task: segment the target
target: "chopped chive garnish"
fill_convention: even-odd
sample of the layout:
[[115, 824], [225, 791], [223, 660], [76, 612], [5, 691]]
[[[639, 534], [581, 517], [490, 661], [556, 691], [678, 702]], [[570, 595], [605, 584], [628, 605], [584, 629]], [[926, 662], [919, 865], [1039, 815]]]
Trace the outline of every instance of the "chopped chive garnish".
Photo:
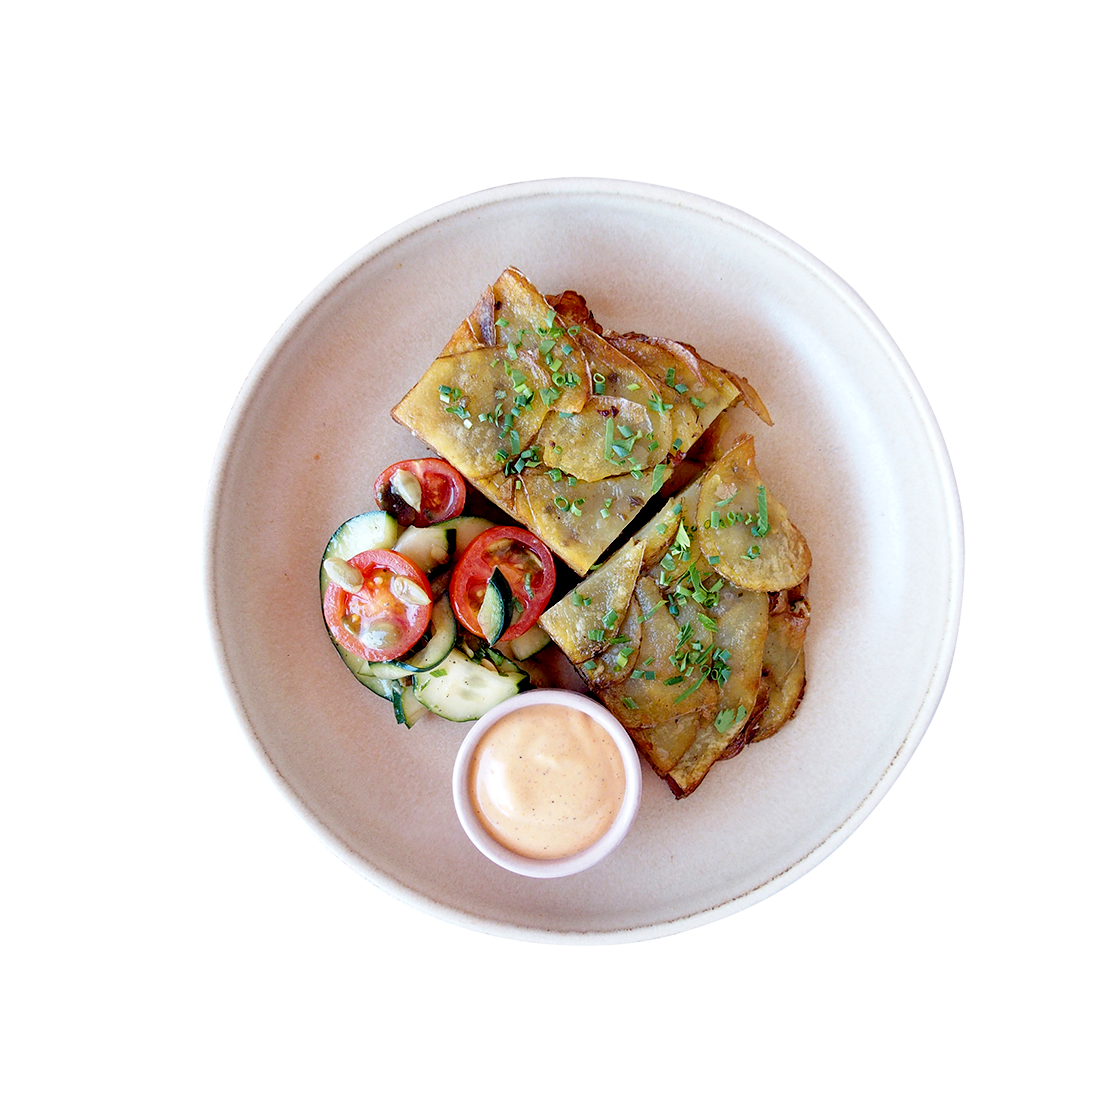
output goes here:
[[737, 710], [725, 709], [719, 712], [715, 719], [714, 724], [715, 728], [720, 734], [726, 734], [741, 714], [745, 712], [743, 707], [739, 707]]
[[663, 463], [659, 463], [653, 468], [651, 494], [654, 495], [661, 489], [666, 477], [667, 469], [667, 465]]
[[757, 522], [750, 530], [753, 537], [763, 537], [768, 531], [769, 525], [766, 492], [765, 486], [760, 485], [757, 491]]

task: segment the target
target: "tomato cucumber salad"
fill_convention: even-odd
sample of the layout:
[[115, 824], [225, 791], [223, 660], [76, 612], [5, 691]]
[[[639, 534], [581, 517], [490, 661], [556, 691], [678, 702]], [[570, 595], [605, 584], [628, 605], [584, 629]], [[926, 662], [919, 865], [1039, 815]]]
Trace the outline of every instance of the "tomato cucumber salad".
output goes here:
[[529, 676], [519, 663], [544, 648], [550, 639], [536, 624], [551, 598], [557, 576], [553, 558], [545, 544], [527, 530], [463, 514], [467, 491], [460, 473], [442, 459], [430, 458], [398, 462], [385, 470], [374, 485], [377, 508], [346, 521], [333, 533], [322, 558], [320, 578], [324, 618], [336, 650], [357, 679], [372, 692], [392, 702], [398, 723], [410, 727], [429, 711], [451, 721], [471, 721], [528, 686]]

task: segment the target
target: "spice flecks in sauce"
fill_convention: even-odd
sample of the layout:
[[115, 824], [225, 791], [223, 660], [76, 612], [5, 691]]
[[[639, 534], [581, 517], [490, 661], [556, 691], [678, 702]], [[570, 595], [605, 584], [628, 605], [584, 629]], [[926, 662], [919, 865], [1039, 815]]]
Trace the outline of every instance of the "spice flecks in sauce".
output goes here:
[[515, 710], [493, 724], [477, 745], [471, 765], [469, 785], [472, 804], [482, 826], [498, 843], [522, 856], [537, 859], [556, 859], [574, 855], [595, 843], [613, 824], [625, 795], [625, 774], [621, 753], [604, 727], [583, 711], [559, 705], [536, 705]]

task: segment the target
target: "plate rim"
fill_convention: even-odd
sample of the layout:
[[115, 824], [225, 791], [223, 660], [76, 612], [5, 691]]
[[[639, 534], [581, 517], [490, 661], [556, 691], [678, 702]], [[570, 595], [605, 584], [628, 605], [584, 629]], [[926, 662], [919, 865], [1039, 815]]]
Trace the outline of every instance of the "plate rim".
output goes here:
[[[716, 921], [758, 903], [802, 877], [844, 843], [872, 811], [900, 775], [927, 730], [942, 697], [951, 670], [959, 627], [964, 583], [964, 528], [956, 477], [938, 422], [907, 360], [870, 307], [843, 278], [788, 237], [741, 210], [721, 202], [671, 187], [628, 180], [596, 177], [566, 177], [516, 182], [468, 193], [412, 216], [367, 243], [322, 279], [296, 306], [259, 354], [237, 394], [218, 443], [206, 493], [204, 517], [204, 590], [208, 625], [218, 669], [239, 724], [265, 768], [294, 807], [336, 855], [385, 893], [442, 921], [492, 935], [518, 940], [567, 944], [623, 943], [667, 936]], [[414, 889], [370, 864], [314, 813], [279, 772], [248, 715], [227, 655], [217, 599], [217, 552], [222, 492], [250, 407], [275, 359], [318, 306], [369, 260], [423, 230], [476, 209], [547, 196], [593, 194], [640, 200], [685, 209], [758, 237], [812, 273], [845, 303], [880, 346], [913, 402], [937, 468], [950, 534], [948, 596], [944, 627], [934, 667], [921, 702], [891, 761], [852, 812], [816, 846], [770, 878], [708, 908], [641, 926], [586, 931], [516, 925], [452, 908]]]

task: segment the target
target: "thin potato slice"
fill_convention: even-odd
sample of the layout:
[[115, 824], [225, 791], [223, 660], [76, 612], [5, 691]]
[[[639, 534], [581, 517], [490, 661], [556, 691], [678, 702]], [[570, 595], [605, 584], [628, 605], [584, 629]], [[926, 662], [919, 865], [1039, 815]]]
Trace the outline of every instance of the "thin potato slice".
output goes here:
[[614, 638], [600, 655], [586, 663], [594, 663], [595, 667], [588, 669], [584, 662], [583, 669], [589, 672], [591, 686], [596, 689], [625, 680], [633, 670], [640, 649], [642, 623], [639, 619], [642, 612], [635, 596], [630, 599], [629, 606]]
[[496, 346], [496, 330], [494, 326], [494, 294], [493, 287], [487, 287], [472, 313], [459, 325], [440, 354], [441, 358], [465, 353], [482, 348], [490, 348]]
[[668, 450], [655, 438], [657, 421], [644, 405], [619, 397], [596, 396], [589, 399], [578, 413], [549, 412], [537, 440], [542, 449], [544, 465], [589, 481], [628, 473], [635, 464], [643, 471], [666, 459]]
[[686, 451], [713, 419], [737, 397], [739, 392], [728, 379], [712, 384], [699, 371], [697, 362], [684, 349], [670, 346], [670, 341], [657, 340], [638, 334], [613, 335], [608, 333], [606, 340], [634, 362], [651, 377], [662, 401], [669, 409], [673, 427], [673, 441], [679, 441], [677, 451]]
[[699, 727], [699, 718], [693, 714], [682, 717], [653, 726], [629, 729], [630, 735], [651, 765], [658, 774], [665, 777], [683, 755], [693, 741]]
[[793, 601], [784, 601], [781, 607], [773, 610], [769, 618], [768, 632], [764, 647], [763, 671], [768, 697], [768, 704], [751, 738], [752, 742], [761, 741], [773, 735], [793, 716], [801, 700], [805, 684], [805, 661], [804, 642], [810, 618], [808, 605], [804, 598]]
[[[542, 614], [539, 624], [574, 664], [580, 664], [603, 651], [627, 612], [640, 571], [644, 545], [640, 543], [623, 549], [570, 593]], [[607, 616], [614, 614], [607, 625]]]
[[716, 649], [728, 652], [729, 677], [721, 687], [715, 704], [700, 717], [701, 723], [695, 737], [680, 759], [668, 771], [668, 783], [677, 797], [686, 797], [697, 787], [715, 761], [722, 757], [741, 734], [750, 730], [760, 693], [764, 643], [768, 625], [768, 596], [763, 593], [722, 589], [718, 604], [709, 610], [716, 625], [712, 643]]
[[645, 544], [643, 563], [645, 568], [653, 567], [673, 543], [681, 518], [681, 511], [675, 498], [669, 498], [657, 513], [632, 536], [631, 542], [643, 540]]
[[562, 318], [570, 325], [577, 325], [581, 328], [586, 328], [601, 335], [602, 329], [594, 317], [582, 295], [573, 290], [568, 290], [558, 295], [547, 295], [546, 298], [550, 305], [555, 308]]
[[724, 730], [729, 737], [741, 728], [754, 709], [762, 675], [765, 642], [769, 626], [769, 609], [768, 596], [762, 592], [723, 591], [720, 596], [720, 603], [710, 611], [716, 622], [715, 645], [729, 652], [730, 676], [721, 689], [720, 711], [726, 710], [734, 713], [736, 729]]
[[573, 487], [565, 478], [554, 479], [545, 467], [526, 470], [517, 480], [521, 483], [517, 495], [527, 497], [529, 526], [579, 575], [585, 575], [626, 526], [642, 509], [651, 495], [652, 472], [645, 473], [639, 478], [631, 474], [621, 475], [594, 482], [577, 481]]
[[[702, 482], [698, 506], [701, 550], [709, 558], [717, 556], [716, 569], [723, 577], [747, 590], [770, 592], [795, 586], [809, 573], [811, 555], [803, 535], [788, 518], [784, 508], [767, 489], [756, 468], [752, 436], [746, 435], [707, 472]], [[765, 494], [767, 513], [767, 532], [759, 535], [757, 520], [760, 488]], [[737, 518], [734, 523], [727, 523], [731, 514]]]
[[503, 358], [504, 350], [484, 348], [438, 359], [393, 410], [394, 419], [404, 424], [472, 481], [497, 473], [502, 465], [496, 453], [509, 451], [511, 442], [522, 450], [533, 442], [547, 411], [538, 394], [548, 381], [545, 372], [523, 352], [514, 365], [533, 394], [529, 407], [521, 409], [512, 423], [513, 440], [492, 416], [507, 414], [514, 404], [512, 381], [491, 361]]
[[[578, 412], [591, 394], [587, 353], [538, 290], [515, 268], [507, 268], [493, 284], [491, 306], [495, 339], [486, 346], [505, 345], [520, 354], [527, 353], [554, 377], [550, 387], [561, 390], [558, 400], [551, 404], [569, 412]], [[484, 309], [484, 302], [480, 300], [476, 313]]]

